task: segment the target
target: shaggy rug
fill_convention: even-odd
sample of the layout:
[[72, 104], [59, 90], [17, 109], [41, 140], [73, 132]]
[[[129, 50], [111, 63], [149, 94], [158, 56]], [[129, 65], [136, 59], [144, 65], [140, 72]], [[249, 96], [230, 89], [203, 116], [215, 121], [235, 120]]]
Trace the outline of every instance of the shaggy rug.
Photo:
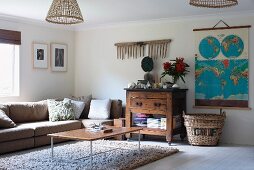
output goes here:
[[[106, 152], [104, 153], [93, 156], [92, 167], [89, 157], [89, 142], [84, 141], [80, 142], [72, 142], [61, 144], [55, 145], [54, 150], [54, 158], [52, 161], [50, 154], [51, 152], [50, 147], [38, 148], [26, 151], [18, 152], [4, 155], [0, 156], [0, 169], [9, 170], [26, 170], [30, 169], [39, 170], [82, 170], [99, 169], [118, 170], [133, 169], [139, 167], [175, 153], [179, 150], [170, 147], [166, 147], [146, 145], [141, 145], [141, 151], [139, 155], [138, 150], [138, 145], [129, 142], [101, 140], [93, 142], [93, 153]], [[109, 151], [113, 148], [116, 150]]]

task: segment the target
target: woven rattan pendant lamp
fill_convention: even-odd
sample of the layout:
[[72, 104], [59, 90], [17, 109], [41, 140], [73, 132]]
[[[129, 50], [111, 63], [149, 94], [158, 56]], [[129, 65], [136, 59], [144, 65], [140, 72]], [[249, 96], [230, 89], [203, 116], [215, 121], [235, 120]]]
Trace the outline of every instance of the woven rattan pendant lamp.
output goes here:
[[67, 24], [65, 25], [75, 24], [79, 23], [84, 22], [83, 17], [81, 13], [80, 9], [76, 0], [53, 0], [53, 1], [47, 15], [46, 20], [46, 21], [57, 24]]
[[238, 1], [236, 0], [190, 0], [190, 5], [198, 7], [214, 8], [222, 8], [229, 7], [233, 6], [238, 5]]

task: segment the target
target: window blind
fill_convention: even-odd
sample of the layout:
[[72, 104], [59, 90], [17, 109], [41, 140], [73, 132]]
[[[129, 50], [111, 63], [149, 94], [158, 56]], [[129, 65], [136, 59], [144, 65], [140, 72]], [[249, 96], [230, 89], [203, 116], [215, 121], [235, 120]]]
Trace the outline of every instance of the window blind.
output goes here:
[[19, 45], [21, 44], [21, 32], [17, 31], [8, 30], [0, 29], [0, 43], [12, 44]]

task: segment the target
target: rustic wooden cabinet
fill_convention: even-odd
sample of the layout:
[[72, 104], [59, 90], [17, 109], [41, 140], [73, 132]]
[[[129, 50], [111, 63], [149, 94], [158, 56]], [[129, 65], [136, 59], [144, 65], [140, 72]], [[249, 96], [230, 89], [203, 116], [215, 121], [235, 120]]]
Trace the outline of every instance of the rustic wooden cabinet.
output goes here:
[[[184, 126], [184, 122], [182, 116], [184, 110], [186, 113], [186, 93], [187, 89], [173, 89], [175, 88], [169, 89], [126, 89], [126, 111], [125, 115], [126, 121], [126, 127], [137, 126], [133, 122], [133, 115], [139, 113], [151, 115], [161, 116], [166, 118], [166, 129], [156, 128], [150, 128], [144, 127], [140, 134], [156, 135], [165, 136], [168, 143], [171, 143], [173, 135], [180, 134], [181, 139], [186, 138], [186, 130]], [[180, 125], [174, 118], [178, 117], [178, 121], [180, 121]], [[125, 137], [129, 138], [130, 134]], [[175, 124], [178, 123], [178, 125]]]

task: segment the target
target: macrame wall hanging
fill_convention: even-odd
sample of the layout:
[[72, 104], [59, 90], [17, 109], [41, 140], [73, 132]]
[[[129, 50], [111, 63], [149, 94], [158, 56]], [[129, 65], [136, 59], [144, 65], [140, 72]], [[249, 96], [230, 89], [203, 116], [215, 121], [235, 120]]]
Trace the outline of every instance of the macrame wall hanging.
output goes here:
[[172, 41], [169, 39], [165, 39], [167, 40], [156, 40], [150, 41], [136, 42], [132, 42], [116, 43], [115, 45], [117, 48], [117, 59], [128, 59], [132, 58], [135, 59], [139, 57], [144, 57], [146, 54], [146, 52], [148, 56], [154, 59], [162, 58], [166, 58], [169, 44]]

